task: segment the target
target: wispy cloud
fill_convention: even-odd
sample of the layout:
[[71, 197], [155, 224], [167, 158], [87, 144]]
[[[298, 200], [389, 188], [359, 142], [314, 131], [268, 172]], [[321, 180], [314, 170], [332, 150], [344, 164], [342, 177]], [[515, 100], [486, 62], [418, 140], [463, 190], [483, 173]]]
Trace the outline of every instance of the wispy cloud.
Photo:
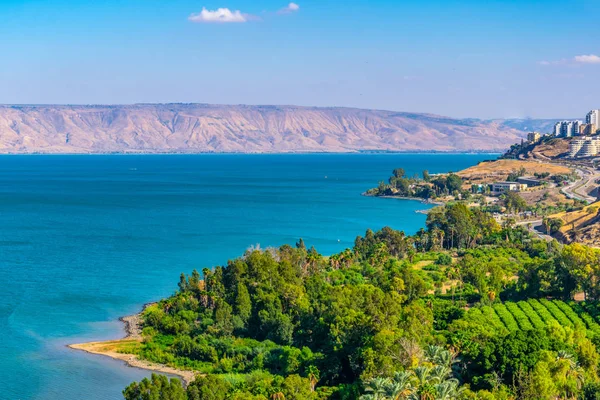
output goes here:
[[301, 7], [297, 4], [293, 2], [290, 2], [287, 6], [283, 8], [278, 11], [278, 14], [288, 14], [293, 13], [299, 10], [300, 8]]
[[541, 61], [537, 63], [544, 66], [561, 65], [567, 65], [590, 64], [600, 64], [600, 56], [591, 54], [589, 55], [579, 55], [569, 59], [564, 58], [559, 60], [547, 61]]
[[248, 14], [244, 14], [238, 10], [232, 11], [228, 8], [220, 8], [214, 11], [208, 10], [204, 6], [200, 13], [194, 13], [189, 16], [189, 21], [197, 23], [243, 23], [257, 18], [258, 17]]
[[[215, 10], [209, 10], [203, 7], [201, 12], [197, 13], [192, 13], [188, 18], [189, 21], [196, 23], [244, 23], [250, 21], [259, 21], [262, 19], [255, 15], [243, 13], [239, 10], [231, 10], [228, 8], [219, 8]], [[297, 12], [301, 8], [298, 4], [291, 1], [287, 6], [276, 12], [277, 14], [289, 14]], [[272, 12], [264, 12], [268, 15], [274, 15], [276, 13], [271, 11]]]
[[565, 64], [567, 60], [565, 59], [560, 59], [562, 60], [549, 61], [545, 60], [541, 61], [538, 62], [539, 65], [547, 66], [554, 65], [558, 65]]
[[591, 54], [589, 55], [585, 55], [575, 56], [574, 58], [575, 62], [579, 63], [588, 64], [600, 64], [600, 56]]

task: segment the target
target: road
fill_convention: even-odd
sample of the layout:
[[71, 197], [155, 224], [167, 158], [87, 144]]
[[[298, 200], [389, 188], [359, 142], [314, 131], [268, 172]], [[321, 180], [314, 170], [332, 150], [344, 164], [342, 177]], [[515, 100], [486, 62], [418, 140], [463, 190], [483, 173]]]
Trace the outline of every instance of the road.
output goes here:
[[591, 203], [597, 201], [597, 197], [588, 194], [597, 187], [596, 180], [600, 179], [600, 172], [590, 167], [577, 167], [575, 170], [580, 178], [576, 181], [564, 187], [562, 190], [567, 197]]
[[534, 220], [517, 222], [516, 225], [523, 225], [527, 226], [530, 232], [542, 240], [551, 241], [555, 238], [542, 232], [544, 231], [543, 223], [543, 219], [538, 220]]

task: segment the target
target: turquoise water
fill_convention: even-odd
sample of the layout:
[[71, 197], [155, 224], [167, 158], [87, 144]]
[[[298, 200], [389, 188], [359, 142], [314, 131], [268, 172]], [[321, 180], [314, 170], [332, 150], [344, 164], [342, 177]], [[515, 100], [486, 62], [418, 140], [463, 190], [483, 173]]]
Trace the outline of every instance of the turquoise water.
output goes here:
[[214, 265], [241, 254], [249, 245], [273, 246], [294, 242], [300, 237], [323, 253], [330, 254], [351, 246], [355, 237], [369, 228], [378, 229], [386, 225], [413, 233], [423, 225], [425, 216], [414, 212], [427, 207], [417, 202], [363, 197], [359, 194], [390, 174], [393, 168], [404, 167], [410, 175], [425, 169], [434, 172], [456, 171], [493, 155], [360, 154], [356, 155], [208, 155], [184, 156], [0, 156], [0, 370], [2, 399], [119, 399], [121, 391], [129, 382], [148, 376], [147, 372], [127, 367], [120, 362], [67, 349], [67, 343], [117, 338], [124, 334], [117, 317], [138, 311], [143, 304], [171, 294], [175, 290], [179, 273]]

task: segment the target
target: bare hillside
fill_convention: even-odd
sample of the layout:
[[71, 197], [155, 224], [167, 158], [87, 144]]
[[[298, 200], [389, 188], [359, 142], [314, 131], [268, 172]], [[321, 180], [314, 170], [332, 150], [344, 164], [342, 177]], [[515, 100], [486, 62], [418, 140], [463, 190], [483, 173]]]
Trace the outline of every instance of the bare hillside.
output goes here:
[[322, 108], [287, 106], [235, 106], [191, 104], [145, 104], [117, 106], [0, 106], [0, 153], [69, 153], [144, 152], [149, 153], [172, 152], [190, 153], [203, 152], [347, 152], [376, 150], [381, 151], [503, 151], [511, 144], [519, 141], [524, 133], [499, 121], [483, 121], [471, 119], [455, 119], [426, 114], [344, 108]]

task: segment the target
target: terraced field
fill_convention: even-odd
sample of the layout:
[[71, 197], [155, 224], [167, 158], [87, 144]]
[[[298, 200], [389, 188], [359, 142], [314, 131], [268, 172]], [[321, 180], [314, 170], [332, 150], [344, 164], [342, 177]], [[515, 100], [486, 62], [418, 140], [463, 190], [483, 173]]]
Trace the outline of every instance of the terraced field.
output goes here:
[[526, 301], [498, 303], [491, 306], [485, 306], [469, 310], [466, 318], [485, 319], [492, 329], [504, 329], [510, 332], [521, 330], [543, 329], [546, 325], [556, 322], [563, 326], [576, 327], [586, 329], [590, 335], [600, 335], [600, 304], [596, 303], [574, 302], [566, 302], [559, 300], [537, 299], [530, 299]]

